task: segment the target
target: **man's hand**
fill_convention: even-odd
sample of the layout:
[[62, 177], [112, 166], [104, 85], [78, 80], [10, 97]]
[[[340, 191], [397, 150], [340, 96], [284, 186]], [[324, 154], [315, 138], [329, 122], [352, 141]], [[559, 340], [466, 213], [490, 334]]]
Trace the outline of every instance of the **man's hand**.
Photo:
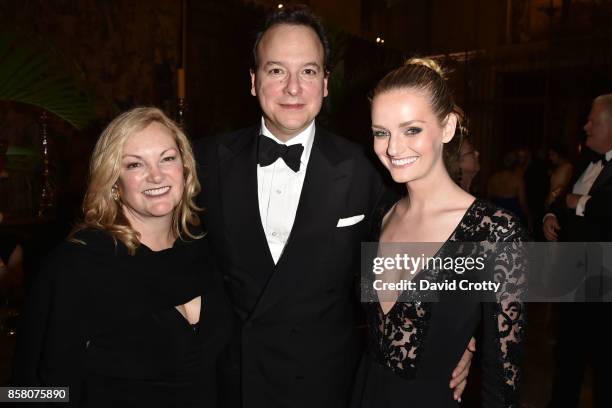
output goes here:
[[550, 215], [545, 218], [543, 225], [543, 231], [545, 238], [549, 241], [558, 241], [558, 236], [557, 231], [561, 229], [561, 227], [555, 215]]
[[476, 340], [472, 337], [464, 353], [457, 366], [453, 371], [451, 380], [449, 386], [453, 391], [453, 398], [461, 403], [461, 397], [466, 386], [470, 367], [473, 354], [476, 350]]
[[571, 193], [566, 195], [566, 204], [569, 209], [576, 209], [578, 202], [581, 197], [581, 195]]

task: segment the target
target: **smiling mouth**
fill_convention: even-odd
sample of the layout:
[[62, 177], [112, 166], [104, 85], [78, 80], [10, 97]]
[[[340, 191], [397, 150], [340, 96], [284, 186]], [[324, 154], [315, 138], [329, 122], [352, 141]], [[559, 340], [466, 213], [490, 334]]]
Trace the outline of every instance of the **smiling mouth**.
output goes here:
[[301, 109], [306, 105], [304, 104], [281, 104], [279, 105], [285, 109], [296, 110]]
[[161, 187], [153, 189], [144, 190], [142, 194], [149, 196], [158, 196], [162, 195], [166, 193], [170, 190], [171, 186], [163, 186], [165, 187]]
[[417, 161], [419, 157], [418, 156], [416, 157], [411, 157], [399, 159], [390, 159], [391, 164], [395, 167], [403, 167], [412, 165], [413, 163]]

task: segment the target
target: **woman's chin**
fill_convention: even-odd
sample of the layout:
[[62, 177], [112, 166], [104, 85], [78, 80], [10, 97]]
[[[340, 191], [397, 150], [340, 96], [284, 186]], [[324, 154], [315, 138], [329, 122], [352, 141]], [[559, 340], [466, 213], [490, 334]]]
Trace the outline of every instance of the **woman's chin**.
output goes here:
[[163, 204], [159, 203], [161, 204], [149, 208], [149, 214], [154, 217], [171, 217], [175, 208], [176, 207], [170, 204]]
[[404, 184], [414, 180], [415, 178], [416, 177], [412, 176], [398, 172], [391, 172], [391, 176], [395, 183]]

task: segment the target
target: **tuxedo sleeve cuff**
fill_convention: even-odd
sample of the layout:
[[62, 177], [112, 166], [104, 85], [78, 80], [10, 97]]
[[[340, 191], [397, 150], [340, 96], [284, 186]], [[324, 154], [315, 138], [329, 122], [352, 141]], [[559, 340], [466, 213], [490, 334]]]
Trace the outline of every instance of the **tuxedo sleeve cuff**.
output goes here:
[[578, 201], [576, 207], [576, 215], [579, 216], [583, 217], [584, 215], [585, 208], [587, 201], [592, 197], [588, 195], [582, 195]]

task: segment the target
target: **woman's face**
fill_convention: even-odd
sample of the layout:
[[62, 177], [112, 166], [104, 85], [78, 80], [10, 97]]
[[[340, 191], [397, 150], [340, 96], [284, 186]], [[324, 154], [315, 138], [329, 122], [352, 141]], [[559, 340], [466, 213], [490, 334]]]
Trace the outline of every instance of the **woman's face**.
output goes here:
[[463, 174], [470, 173], [476, 173], [480, 170], [479, 153], [474, 147], [469, 140], [466, 140], [461, 144], [459, 162], [459, 166]]
[[165, 217], [171, 219], [174, 208], [180, 203], [184, 187], [183, 166], [182, 159], [174, 138], [166, 128], [157, 122], [153, 122], [144, 129], [129, 136], [124, 145], [121, 163], [121, 172], [117, 184], [126, 217], [131, 221], [136, 220], [144, 222]]
[[443, 144], [451, 140], [455, 130], [456, 120], [455, 115], [449, 115], [448, 119], [441, 125], [430, 105], [429, 95], [413, 89], [396, 89], [377, 95], [372, 102], [372, 127], [375, 153], [390, 173], [394, 181], [401, 183], [406, 183], [426, 177], [438, 166], [444, 167], [442, 160], [442, 154]]

